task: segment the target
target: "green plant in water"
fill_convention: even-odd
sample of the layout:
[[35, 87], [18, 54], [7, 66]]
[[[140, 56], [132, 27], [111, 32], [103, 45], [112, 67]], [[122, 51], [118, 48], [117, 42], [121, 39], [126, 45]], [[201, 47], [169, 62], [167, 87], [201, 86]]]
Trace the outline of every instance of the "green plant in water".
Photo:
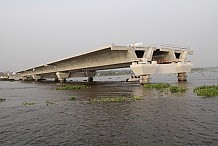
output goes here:
[[51, 104], [55, 104], [56, 102], [49, 100], [47, 100], [46, 103], [47, 106]]
[[70, 101], [74, 101], [76, 98], [73, 96], [69, 98]]
[[56, 90], [76, 90], [89, 88], [85, 85], [67, 85], [65, 86], [57, 87]]
[[133, 100], [141, 100], [143, 98], [139, 96], [134, 96], [130, 98]]
[[117, 96], [119, 97], [104, 97], [91, 99], [92, 102], [121, 102], [133, 100], [140, 100], [143, 98], [139, 96], [135, 96], [128, 98], [130, 97], [126, 97], [120, 96], [121, 97]]
[[172, 86], [170, 87], [169, 88], [170, 92], [173, 93], [182, 93], [186, 91], [187, 89], [183, 87], [176, 86]]
[[25, 101], [21, 103], [23, 104], [21, 105], [35, 105], [37, 103], [33, 102], [29, 102]]
[[96, 98], [90, 100], [93, 102], [119, 102], [126, 101], [126, 98], [124, 97], [102, 97], [100, 98]]
[[144, 88], [154, 88], [158, 89], [169, 88], [170, 86], [170, 84], [166, 83], [151, 83], [153, 84], [149, 83], [147, 84], [146, 85], [145, 83]]
[[0, 102], [6, 101], [6, 98], [2, 97], [0, 97]]
[[202, 96], [209, 97], [218, 96], [218, 85], [208, 85], [210, 86], [202, 85], [204, 86], [199, 86], [195, 88], [194, 88], [193, 92], [197, 94], [198, 96]]

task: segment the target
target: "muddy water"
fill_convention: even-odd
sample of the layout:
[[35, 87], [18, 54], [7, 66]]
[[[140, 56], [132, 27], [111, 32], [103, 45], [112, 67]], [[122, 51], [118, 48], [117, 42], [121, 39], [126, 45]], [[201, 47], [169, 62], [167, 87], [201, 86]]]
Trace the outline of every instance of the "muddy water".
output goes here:
[[[185, 94], [167, 94], [154, 89], [149, 90], [144, 88], [137, 83], [132, 83], [120, 82], [125, 80], [126, 76], [96, 78], [96, 82], [87, 85], [91, 88], [82, 90], [68, 91], [64, 91], [54, 90], [60, 83], [44, 81], [39, 83], [33, 82], [19, 82], [0, 81], [0, 96], [6, 98], [6, 101], [0, 103], [0, 145], [64, 145], [132, 145], [136, 146], [147, 145], [218, 145], [218, 97], [206, 98], [196, 96], [191, 90], [196, 86], [206, 84], [218, 84], [218, 73], [210, 72], [200, 73], [197, 72], [189, 74], [189, 82], [179, 84], [189, 89]], [[142, 96], [143, 100], [114, 103], [95, 103], [89, 101], [93, 98], [100, 97], [128, 96], [135, 96]], [[158, 76], [152, 76], [152, 82], [168, 82], [177, 86], [176, 75], [160, 75]], [[23, 101], [34, 102], [37, 104], [31, 106], [21, 105]], [[47, 99], [57, 103], [46, 105]], [[69, 84], [86, 84], [77, 81]], [[71, 96], [77, 99], [73, 101], [68, 101]]]

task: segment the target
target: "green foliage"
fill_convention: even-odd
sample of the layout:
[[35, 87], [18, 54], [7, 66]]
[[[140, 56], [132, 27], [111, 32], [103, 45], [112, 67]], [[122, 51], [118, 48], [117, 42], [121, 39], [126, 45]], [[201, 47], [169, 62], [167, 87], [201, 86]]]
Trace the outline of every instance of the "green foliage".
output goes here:
[[197, 94], [198, 96], [202, 96], [209, 97], [218, 96], [218, 85], [212, 85], [208, 86], [204, 85], [203, 86], [199, 86], [194, 89], [193, 92]]
[[145, 84], [144, 87], [145, 88], [154, 88], [158, 89], [169, 88], [170, 86], [170, 84], [166, 83], [156, 83], [152, 84], [148, 83], [149, 84]]
[[67, 85], [65, 86], [57, 87], [56, 90], [76, 90], [89, 88], [85, 85]]
[[21, 103], [23, 104], [21, 105], [35, 105], [37, 103], [33, 102], [29, 102], [25, 101]]
[[141, 100], [143, 98], [139, 96], [134, 96], [130, 98], [133, 100]]
[[6, 101], [6, 98], [2, 97], [0, 97], [0, 102]]
[[47, 100], [46, 103], [47, 106], [51, 104], [55, 104], [56, 102], [55, 101]]
[[91, 99], [92, 102], [101, 102], [105, 103], [110, 102], [122, 102], [134, 100], [141, 100], [142, 98], [143, 97], [135, 96], [128, 98], [130, 97], [117, 96], [119, 97], [104, 97]]
[[169, 89], [171, 92], [172, 93], [182, 93], [186, 91], [187, 89], [182, 87], [176, 86], [173, 86], [169, 87]]
[[156, 83], [152, 84], [148, 83], [150, 84], [146, 84], [145, 83], [144, 88], [152, 88], [159, 89], [161, 93], [162, 92], [166, 92], [170, 91], [172, 93], [182, 93], [186, 91], [188, 89], [178, 86], [171, 86], [170, 84], [166, 83]]

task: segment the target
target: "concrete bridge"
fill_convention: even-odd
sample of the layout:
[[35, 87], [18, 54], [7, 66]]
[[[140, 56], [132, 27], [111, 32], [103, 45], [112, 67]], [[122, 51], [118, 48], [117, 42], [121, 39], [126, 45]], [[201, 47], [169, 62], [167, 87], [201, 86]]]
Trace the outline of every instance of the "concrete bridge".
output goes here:
[[13, 75], [9, 75], [9, 79], [20, 80], [20, 79], [24, 80], [33, 79], [37, 81], [41, 79], [54, 78], [56, 81], [65, 82], [67, 78], [74, 77], [87, 77], [89, 81], [93, 81], [93, 77], [95, 76], [97, 70], [113, 69], [130, 67], [136, 76], [140, 76], [140, 83], [143, 84], [148, 83], [151, 74], [178, 73], [178, 81], [186, 81], [186, 73], [191, 71], [192, 66], [192, 62], [187, 60], [187, 56], [194, 54], [191, 50], [183, 48], [167, 47], [154, 47], [136, 46], [132, 45], [128, 46], [119, 46], [111, 45], [84, 54], [59, 60], [45, 64], [20, 71]]

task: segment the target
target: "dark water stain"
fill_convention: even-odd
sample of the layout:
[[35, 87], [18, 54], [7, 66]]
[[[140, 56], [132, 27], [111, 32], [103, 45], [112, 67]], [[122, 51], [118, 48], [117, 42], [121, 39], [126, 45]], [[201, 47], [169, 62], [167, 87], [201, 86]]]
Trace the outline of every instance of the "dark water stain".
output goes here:
[[[218, 84], [218, 77], [215, 73], [211, 76], [212, 73], [204, 73], [204, 78], [199, 74], [190, 74], [189, 78], [189, 82], [177, 83], [176, 77], [170, 76], [163, 76], [153, 77], [153, 82], [170, 82], [171, 84], [180, 85], [188, 88], [187, 92], [183, 94], [167, 94], [154, 89], [149, 90], [144, 88], [137, 83], [119, 82], [126, 79], [120, 76], [118, 82], [116, 77], [111, 77], [110, 82], [100, 79], [92, 84], [88, 84], [89, 88], [83, 90], [65, 91], [54, 90], [54, 88], [63, 84], [44, 81], [40, 83], [30, 82], [0, 82], [0, 96], [5, 97], [7, 101], [0, 103], [0, 145], [81, 145], [174, 145], [218, 145], [218, 97], [208, 98], [197, 97], [192, 91], [193, 87], [204, 84]], [[134, 96], [142, 96], [143, 100], [114, 103], [101, 103], [91, 102], [90, 100], [97, 97]], [[29, 106], [22, 105], [24, 101], [35, 102], [35, 105]], [[46, 106], [47, 99], [57, 103]], [[77, 99], [73, 101], [68, 101], [73, 95]], [[85, 84], [84, 82], [66, 83], [69, 84]]]

